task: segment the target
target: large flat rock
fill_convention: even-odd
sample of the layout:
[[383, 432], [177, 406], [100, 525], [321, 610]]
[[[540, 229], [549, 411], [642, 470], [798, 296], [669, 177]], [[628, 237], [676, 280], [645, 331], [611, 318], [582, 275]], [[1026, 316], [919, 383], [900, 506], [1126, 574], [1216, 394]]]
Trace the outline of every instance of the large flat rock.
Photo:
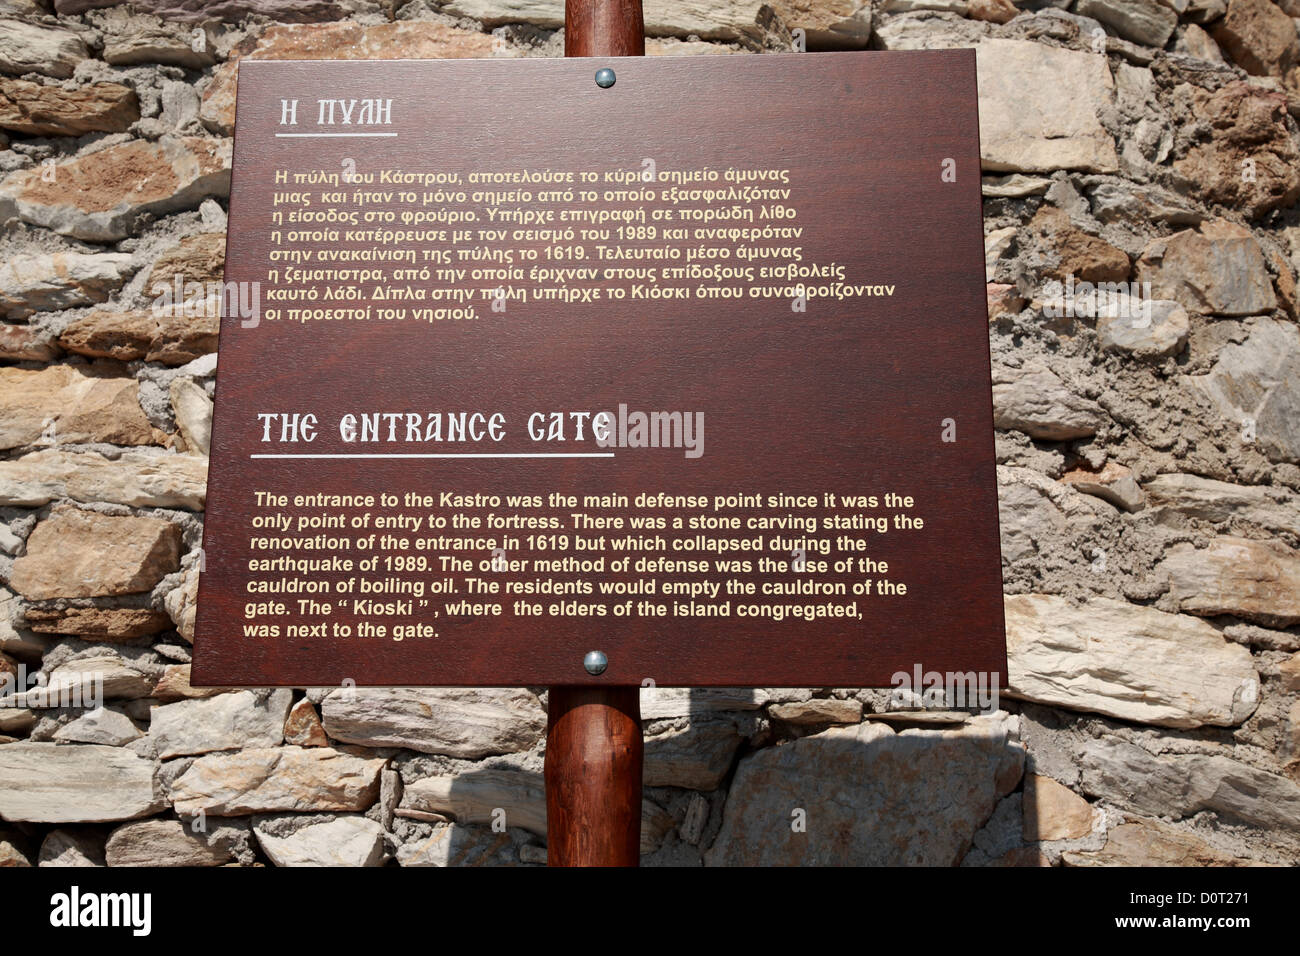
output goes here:
[[349, 689], [334, 691], [322, 703], [322, 718], [325, 730], [333, 739], [368, 746], [398, 746], [423, 752], [472, 759], [530, 749], [540, 741], [546, 725], [546, 715], [534, 693], [522, 688], [411, 688]]
[[155, 142], [136, 140], [109, 147], [56, 165], [51, 180], [42, 168], [17, 171], [0, 180], [0, 202], [10, 201], [23, 221], [81, 240], [109, 242], [128, 237], [144, 214], [163, 214], [196, 207], [207, 197], [223, 197], [229, 194], [231, 141], [196, 137], [167, 137]]
[[139, 404], [139, 385], [136, 380], [96, 368], [59, 365], [37, 370], [10, 367], [0, 368], [0, 406], [5, 412], [0, 418], [0, 450], [38, 444], [102, 442], [124, 445], [154, 444], [155, 432]]
[[53, 823], [100, 822], [135, 819], [159, 812], [167, 805], [157, 778], [155, 762], [114, 746], [17, 742], [0, 745], [0, 779], [7, 783], [0, 787], [0, 817], [13, 822]]
[[15, 591], [32, 600], [55, 598], [122, 595], [149, 591], [165, 575], [178, 569], [181, 540], [180, 527], [165, 519], [136, 516], [110, 516], [66, 505], [57, 507], [28, 537], [26, 554], [15, 560], [11, 583]]
[[1096, 114], [1114, 102], [1114, 81], [1105, 57], [1024, 40], [984, 39], [976, 46], [982, 169], [992, 171], [1050, 172], [1061, 168], [1113, 173], [1119, 167], [1113, 138], [1100, 123]]
[[373, 804], [378, 795], [380, 773], [387, 761], [383, 759], [358, 757], [328, 748], [281, 747], [250, 749], [232, 753], [209, 754], [198, 758], [172, 785], [172, 796], [177, 812], [188, 817], [202, 811], [209, 815], [230, 816], [282, 812], [363, 811]]
[[69, 499], [83, 503], [101, 502], [138, 507], [202, 510], [205, 501], [208, 460], [206, 456], [139, 449], [125, 450], [114, 459], [96, 452], [80, 452], [46, 449], [0, 463], [0, 505], [35, 508], [59, 499]]
[[1268, 626], [1288, 627], [1300, 622], [1300, 554], [1278, 543], [1222, 535], [1212, 540], [1206, 548], [1198, 549], [1191, 542], [1175, 545], [1156, 569], [1156, 574], [1168, 576], [1170, 596], [1182, 610], [1202, 616], [1233, 615]]
[[1236, 726], [1254, 712], [1259, 696], [1259, 681], [1249, 649], [1224, 639], [1217, 630], [1194, 618], [1100, 597], [1079, 606], [1062, 597], [1040, 594], [1007, 596], [1005, 600], [1010, 695], [1050, 705], [1103, 714], [1125, 720], [1170, 727]]
[[256, 691], [246, 690], [216, 695], [210, 698], [182, 700], [154, 708], [151, 713], [150, 732], [160, 758], [201, 754], [222, 750], [277, 747], [283, 742], [285, 721], [292, 702], [292, 691], [286, 688]]
[[832, 730], [761, 750], [741, 760], [727, 798], [722, 827], [705, 860], [713, 866], [888, 865], [956, 865], [964, 855], [975, 832], [989, 819], [998, 800], [1017, 786], [1023, 769], [1024, 750], [1015, 739], [1014, 719], [997, 715], [977, 718], [957, 731], [907, 730], [898, 734], [876, 721]]

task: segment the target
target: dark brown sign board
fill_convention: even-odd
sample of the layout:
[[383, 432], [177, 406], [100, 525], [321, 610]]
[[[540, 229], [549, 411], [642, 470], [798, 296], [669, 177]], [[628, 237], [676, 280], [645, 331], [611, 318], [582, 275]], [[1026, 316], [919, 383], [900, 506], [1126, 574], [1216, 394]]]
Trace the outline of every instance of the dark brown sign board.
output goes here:
[[[218, 376], [193, 672], [196, 685], [520, 685], [889, 686], [898, 671], [978, 672], [1006, 680], [985, 294], [974, 54], [973, 50], [680, 58], [245, 62], [241, 63]], [[588, 673], [583, 659], [596, 650], [608, 661], [603, 674]]]

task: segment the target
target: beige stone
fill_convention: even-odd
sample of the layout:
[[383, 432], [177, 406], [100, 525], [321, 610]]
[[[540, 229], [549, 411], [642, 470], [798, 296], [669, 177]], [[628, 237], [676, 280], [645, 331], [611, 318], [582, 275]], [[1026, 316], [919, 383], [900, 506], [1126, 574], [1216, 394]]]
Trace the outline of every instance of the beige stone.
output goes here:
[[1058, 169], [1078, 169], [1096, 172], [1113, 172], [1119, 167], [1114, 142], [1096, 116], [1114, 100], [1114, 83], [1106, 58], [1079, 51], [1062, 49], [1026, 40], [984, 39], [976, 46], [982, 169], [990, 171], [1049, 172]]
[[322, 702], [322, 716], [326, 732], [334, 739], [367, 746], [395, 746], [468, 759], [529, 750], [539, 742], [546, 727], [546, 715], [534, 693], [524, 688], [400, 688], [352, 689], [334, 691]]
[[1206, 398], [1238, 433], [1243, 441], [1254, 442], [1269, 459], [1275, 461], [1300, 462], [1300, 331], [1294, 323], [1259, 316], [1251, 323], [1246, 340], [1220, 348], [1214, 367], [1205, 375], [1188, 377], [1184, 383], [1188, 389]]
[[851, 699], [845, 700], [825, 698], [784, 704], [773, 704], [768, 709], [769, 715], [778, 720], [794, 724], [812, 725], [832, 723], [839, 724], [857, 723], [862, 717], [863, 708], [861, 701]]
[[1060, 480], [1055, 482], [1040, 472], [1026, 467], [998, 465], [997, 470], [1000, 540], [1003, 563], [1020, 561], [1048, 548], [1054, 541], [1065, 540], [1094, 526], [1101, 510], [1071, 482]]
[[148, 591], [165, 575], [178, 569], [181, 534], [180, 527], [161, 518], [105, 515], [65, 505], [56, 507], [46, 519], [38, 524], [28, 539], [26, 554], [15, 561], [10, 586], [29, 600], [130, 594]]
[[1281, 487], [1253, 485], [1238, 485], [1189, 474], [1160, 474], [1143, 486], [1150, 507], [1159, 511], [1160, 515], [1175, 514], [1212, 523], [1240, 522], [1271, 531], [1284, 531], [1300, 537], [1300, 496]]
[[180, 585], [168, 592], [164, 599], [164, 606], [174, 622], [181, 637], [193, 644], [195, 619], [200, 571], [197, 566], [190, 566], [185, 571]]
[[244, 748], [273, 748], [283, 743], [285, 722], [292, 700], [292, 692], [288, 687], [255, 691], [241, 690], [204, 699], [186, 699], [153, 708], [150, 721], [150, 736], [155, 744], [157, 755], [160, 759]]
[[[168, 664], [153, 691], [153, 696], [163, 704], [179, 700], [208, 698], [235, 689], [216, 687], [193, 687], [190, 682], [191, 664]], [[294, 744], [298, 741], [288, 741]]]
[[996, 428], [1019, 430], [1035, 438], [1053, 441], [1069, 440], [1095, 434], [1101, 423], [1103, 412], [1097, 403], [1075, 392], [1042, 362], [1031, 361], [1019, 369], [995, 367], [993, 379], [994, 424]]
[[659, 38], [647, 37], [645, 43], [645, 55], [650, 57], [665, 56], [690, 56], [735, 55], [747, 52], [737, 44], [729, 44], [699, 40], [686, 39], [673, 37]]
[[1176, 27], [1179, 17], [1168, 5], [1152, 0], [1077, 0], [1074, 8], [1078, 14], [1096, 20], [1115, 31], [1121, 37], [1130, 41], [1158, 48], [1163, 48]]
[[1020, 294], [1016, 286], [1009, 284], [994, 283], [990, 282], [986, 286], [986, 301], [989, 319], [993, 320], [1002, 315], [1017, 315], [1024, 306], [1025, 300]]
[[54, 741], [62, 743], [81, 743], [125, 746], [142, 737], [142, 732], [124, 712], [100, 706], [85, 713], [61, 727], [53, 735]]
[[218, 66], [202, 92], [199, 116], [200, 121], [208, 130], [223, 135], [232, 135], [234, 126], [235, 102], [237, 83], [238, 60], [232, 59]]
[[0, 72], [16, 75], [38, 73], [63, 79], [71, 77], [77, 64], [91, 55], [78, 33], [65, 28], [26, 22], [18, 19], [4, 18], [0, 20]]
[[6, 702], [5, 706], [0, 708], [0, 734], [13, 735], [25, 735], [38, 721], [40, 717], [36, 710], [31, 708], [12, 706], [12, 702]]
[[156, 773], [157, 763], [118, 747], [95, 745], [66, 746], [50, 743], [17, 742], [0, 746], [0, 780], [22, 781], [22, 786], [0, 786], [0, 818], [13, 822], [58, 823], [126, 820], [151, 815], [167, 806]]
[[0, 683], [0, 695], [9, 693], [9, 688], [6, 686], [7, 681], [16, 679], [19, 671], [19, 667], [17, 663], [13, 658], [6, 654], [0, 652], [0, 680], [4, 680], [6, 683]]
[[28, 445], [88, 442], [106, 442], [124, 445], [142, 445], [154, 443], [157, 437], [139, 404], [137, 382], [129, 377], [112, 374], [112, 370], [95, 367], [62, 365], [36, 370], [11, 367], [0, 368], [0, 406], [5, 412], [0, 418], [0, 451]]
[[1272, 627], [1289, 627], [1300, 622], [1300, 554], [1282, 544], [1221, 535], [1202, 550], [1189, 543], [1174, 545], [1154, 573], [1169, 579], [1169, 596], [1184, 611], [1204, 616], [1230, 614]]
[[643, 782], [646, 787], [671, 787], [709, 792], [718, 788], [732, 767], [735, 755], [743, 740], [735, 723], [727, 719], [690, 719], [676, 721], [670, 729], [658, 729], [645, 737]]
[[996, 274], [998, 262], [1005, 257], [1019, 231], [1018, 226], [1009, 226], [990, 231], [985, 235], [984, 242], [985, 268], [986, 280], [992, 280]]
[[219, 314], [205, 307], [175, 310], [167, 307], [121, 311], [97, 310], [70, 323], [59, 336], [59, 344], [68, 351], [83, 355], [128, 361], [142, 359], [175, 366], [185, 364], [200, 356], [217, 351]]
[[102, 833], [88, 828], [57, 828], [46, 834], [39, 851], [38, 867], [88, 868], [105, 866], [104, 839]]
[[1283, 690], [1288, 693], [1300, 692], [1300, 653], [1296, 653], [1280, 664], [1278, 668]]
[[1127, 281], [1131, 266], [1128, 256], [1121, 250], [1100, 238], [1089, 234], [1072, 224], [1068, 215], [1056, 207], [1043, 205], [1029, 223], [1028, 230], [1048, 252], [1056, 264], [1049, 267], [1046, 274], [1062, 280], [1071, 275], [1076, 281], [1117, 283]]
[[[1090, 210], [1097, 221], [1104, 224], [1124, 223], [1142, 233], [1154, 223], [1160, 223], [1175, 227], [1196, 226], [1207, 218], [1190, 198], [1152, 183], [1136, 183], [1120, 179], [1095, 184], [1087, 190]], [[1139, 83], [1135, 94], [1141, 92], [1144, 98], [1154, 93], [1143, 83]]]
[[962, 725], [970, 722], [972, 715], [965, 711], [925, 710], [898, 710], [900, 711], [873, 713], [864, 713], [864, 720], [879, 721], [898, 727], [936, 727]]
[[[299, 821], [281, 818], [263, 819], [254, 823], [253, 830], [262, 849], [277, 867], [313, 867], [328, 866], [351, 867], [381, 866], [384, 859], [384, 828], [377, 822], [365, 817], [346, 815], [326, 820], [301, 821], [302, 825], [292, 826]], [[276, 828], [284, 830], [282, 834], [275, 833]]]
[[15, 867], [31, 867], [32, 864], [25, 847], [27, 842], [17, 831], [7, 830], [0, 830], [0, 868]]
[[1296, 700], [1290, 707], [1287, 717], [1286, 761], [1284, 765], [1284, 770], [1293, 781], [1300, 782], [1300, 700]]
[[1223, 55], [1219, 46], [1207, 32], [1193, 23], [1186, 23], [1181, 36], [1175, 40], [1175, 50], [1213, 63], [1225, 63]]
[[1136, 275], [1138, 282], [1151, 282], [1151, 295], [1157, 299], [1172, 299], [1191, 312], [1229, 316], [1242, 316], [1272, 311], [1278, 304], [1259, 244], [1246, 228], [1223, 220], [1207, 221], [1197, 230], [1184, 230], [1166, 238], [1153, 239], [1146, 247], [1138, 261]]
[[305, 698], [296, 702], [292, 707], [285, 722], [284, 731], [285, 743], [305, 747], [319, 747], [328, 746], [329, 742], [314, 705]]
[[968, 3], [967, 16], [971, 19], [1002, 24], [1008, 22], [1021, 12], [1011, 0], [972, 0]]
[[128, 32], [107, 36], [104, 44], [103, 59], [112, 65], [123, 66], [158, 63], [190, 69], [201, 69], [214, 63], [216, 59], [211, 38], [205, 37], [203, 42], [196, 44], [191, 35], [172, 31], [163, 26], [151, 28], [136, 21]]
[[21, 220], [78, 239], [105, 242], [128, 237], [142, 213], [159, 214], [197, 207], [204, 198], [229, 194], [231, 145], [229, 141], [194, 137], [165, 137], [155, 142], [133, 140], [55, 165], [53, 181], [46, 180], [42, 168], [12, 172], [0, 182], [0, 202], [12, 201]]
[[1099, 345], [1105, 350], [1128, 353], [1142, 359], [1160, 359], [1179, 353], [1187, 341], [1191, 329], [1190, 317], [1182, 306], [1170, 300], [1141, 300], [1121, 294], [1109, 300], [1097, 316], [1096, 325]]
[[195, 452], [206, 457], [210, 450], [213, 403], [202, 386], [187, 378], [177, 377], [170, 385], [169, 394], [178, 430], [183, 440], [187, 451]]
[[50, 254], [22, 255], [10, 257], [0, 267], [0, 312], [11, 318], [25, 318], [37, 312], [58, 310], [102, 302], [121, 286], [131, 269], [131, 256], [123, 253], [88, 254], [67, 252]]
[[1215, 628], [1193, 618], [1103, 598], [1094, 598], [1079, 606], [1053, 595], [1023, 594], [1005, 597], [1009, 695], [1049, 705], [1104, 714], [1115, 718], [1166, 727], [1234, 726], [1243, 722], [1257, 707], [1260, 684], [1249, 649], [1224, 639]]
[[1214, 847], [1192, 833], [1152, 820], [1125, 822], [1109, 830], [1105, 848], [1093, 851], [1070, 851], [1063, 854], [1063, 863], [1068, 866], [1179, 867], [1228, 866], [1253, 866], [1253, 861], [1237, 857]]
[[[494, 832], [486, 827], [463, 826], [449, 822], [443, 817], [435, 822], [430, 834], [402, 844], [397, 848], [396, 859], [401, 867], [457, 867], [514, 865], [518, 862], [536, 862], [538, 854], [545, 863], [545, 849], [529, 844], [524, 844], [515, 849], [510, 832]], [[427, 814], [432, 817], [441, 815]]]
[[124, 450], [117, 458], [109, 458], [96, 452], [76, 452], [48, 449], [0, 462], [0, 506], [39, 507], [51, 501], [64, 498], [82, 502], [101, 502], [138, 507], [174, 508], [203, 510], [206, 492], [207, 458], [201, 455], [168, 453], [141, 449]]
[[[781, 23], [789, 30], [803, 29], [810, 48], [830, 48], [839, 49], [865, 47], [870, 37], [872, 22], [872, 4], [856, 0], [776, 0], [772, 6]], [[674, 4], [668, 3], [654, 11], [657, 18], [670, 19], [663, 11], [673, 9]], [[984, 0], [988, 4], [1009, 3], [1009, 0]], [[737, 21], [743, 25], [744, 12], [737, 12]], [[737, 29], [738, 34], [746, 32], [749, 27], [743, 26]]]
[[183, 238], [178, 245], [164, 252], [155, 262], [145, 283], [145, 289], [155, 295], [161, 294], [160, 289], [174, 287], [175, 280], [179, 278], [182, 284], [196, 282], [205, 284], [223, 281], [226, 239], [225, 233], [205, 233]]
[[151, 696], [160, 668], [156, 665], [141, 664], [125, 660], [112, 651], [105, 651], [95, 655], [76, 658], [52, 669], [44, 686], [30, 689], [15, 699], [17, 705], [41, 709], [66, 706], [68, 702], [95, 702], [96, 695], [101, 693], [105, 700], [133, 700]]
[[141, 821], [125, 824], [115, 829], [108, 838], [106, 846], [106, 860], [109, 867], [186, 867], [219, 866], [231, 862], [232, 854], [224, 842], [209, 835], [180, 820], [160, 820]]
[[166, 613], [149, 608], [123, 607], [79, 607], [49, 608], [29, 607], [24, 614], [27, 627], [38, 633], [75, 635], [87, 641], [114, 641], [131, 639], [168, 630], [174, 625]]
[[1026, 774], [1022, 806], [1023, 819], [1022, 834], [1026, 841], [1050, 841], [1082, 838], [1092, 832], [1094, 821], [1094, 811], [1087, 801], [1050, 777], [1036, 774]]
[[[15, 622], [20, 619], [20, 611], [24, 603], [10, 590], [0, 583], [0, 653], [20, 656], [25, 659], [40, 658], [48, 649], [48, 639], [42, 638], [26, 629], [19, 630], [15, 626]], [[9, 669], [3, 664], [10, 658], [0, 655], [0, 674]]]
[[1291, 261], [1280, 250], [1273, 246], [1268, 246], [1264, 250], [1267, 261], [1276, 273], [1274, 283], [1280, 307], [1291, 319], [1300, 319], [1300, 286], [1297, 282], [1296, 273]]
[[1143, 507], [1143, 493], [1132, 475], [1131, 469], [1116, 462], [1108, 461], [1099, 472], [1078, 468], [1065, 473], [1059, 480], [1081, 492], [1101, 498], [1126, 511], [1135, 512]]
[[188, 817], [202, 811], [209, 815], [236, 816], [283, 811], [302, 812], [365, 811], [378, 797], [380, 772], [388, 761], [378, 758], [357, 757], [329, 748], [303, 748], [288, 746], [202, 755], [172, 784], [172, 796], [177, 812]]
[[1014, 173], [1002, 176], [986, 176], [981, 179], [981, 195], [986, 198], [1021, 198], [1044, 194], [1052, 184], [1051, 179]]
[[657, 687], [642, 687], [640, 694], [640, 712], [643, 720], [649, 720], [715, 713], [752, 711], [760, 708], [770, 700], [769, 690], [755, 688], [665, 688]]
[[[211, 697], [235, 689], [227, 687], [196, 687], [190, 684], [190, 666], [185, 663], [170, 663], [164, 670], [160, 679], [153, 691], [153, 695], [163, 704], [180, 700], [200, 700], [205, 697]], [[291, 744], [299, 741], [290, 741]]]
[[442, 23], [415, 21], [398, 21], [373, 25], [346, 22], [316, 25], [278, 24], [269, 27], [261, 34], [250, 57], [256, 59], [440, 59], [469, 57], [482, 58], [492, 56], [492, 38], [487, 34], [462, 29]]

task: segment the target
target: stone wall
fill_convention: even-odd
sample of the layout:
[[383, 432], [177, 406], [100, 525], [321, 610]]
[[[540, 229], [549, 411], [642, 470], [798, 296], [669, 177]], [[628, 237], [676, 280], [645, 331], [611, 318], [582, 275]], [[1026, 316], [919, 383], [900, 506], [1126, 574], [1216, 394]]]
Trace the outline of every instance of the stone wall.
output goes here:
[[[910, 707], [883, 692], [840, 688], [646, 691], [646, 863], [923, 863], [948, 865], [1271, 864], [1300, 862], [1300, 336], [1296, 322], [1300, 179], [1300, 0], [884, 0], [873, 8], [851, 0], [645, 0], [652, 55], [787, 51], [801, 28], [811, 49], [977, 47], [981, 99], [987, 263], [1011, 685], [994, 715]], [[202, 690], [188, 684], [217, 331], [214, 320], [154, 316], [146, 290], [161, 282], [221, 278], [236, 64], [243, 57], [511, 57], [560, 55], [561, 0], [135, 0], [0, 0], [0, 634], [0, 670], [46, 681], [0, 706], [0, 863], [536, 864], [546, 859], [541, 771], [546, 695], [540, 690]], [[1151, 306], [1148, 323], [1088, 303], [1079, 283], [1126, 283]], [[100, 711], [56, 707], [57, 695], [100, 678], [108, 701]]]

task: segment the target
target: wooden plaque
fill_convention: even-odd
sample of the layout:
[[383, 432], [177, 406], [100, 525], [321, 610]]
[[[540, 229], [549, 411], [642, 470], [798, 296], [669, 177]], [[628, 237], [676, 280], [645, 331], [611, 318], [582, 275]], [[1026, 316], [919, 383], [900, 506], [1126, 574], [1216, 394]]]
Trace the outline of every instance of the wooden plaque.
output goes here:
[[218, 375], [193, 675], [196, 685], [541, 685], [888, 686], [897, 671], [981, 672], [1006, 682], [983, 254], [975, 58], [973, 50], [681, 58], [258, 62], [241, 63]]

